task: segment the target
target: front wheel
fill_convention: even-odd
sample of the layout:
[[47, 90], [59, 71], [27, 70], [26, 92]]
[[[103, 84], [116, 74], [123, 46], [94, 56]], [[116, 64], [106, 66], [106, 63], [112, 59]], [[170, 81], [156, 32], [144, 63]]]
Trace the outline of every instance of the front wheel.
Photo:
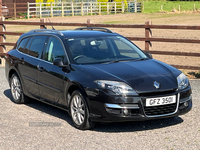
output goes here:
[[94, 123], [91, 121], [90, 121], [89, 117], [89, 113], [87, 105], [84, 97], [81, 93], [81, 92], [77, 90], [73, 92], [71, 97], [70, 104], [70, 112], [73, 123], [75, 127], [81, 130], [85, 130], [90, 129], [93, 127], [94, 127]]
[[13, 102], [14, 102], [18, 104], [26, 103], [28, 100], [28, 99], [24, 94], [22, 89], [22, 85], [18, 76], [16, 73], [14, 73], [11, 78], [10, 81], [11, 95], [12, 93]]

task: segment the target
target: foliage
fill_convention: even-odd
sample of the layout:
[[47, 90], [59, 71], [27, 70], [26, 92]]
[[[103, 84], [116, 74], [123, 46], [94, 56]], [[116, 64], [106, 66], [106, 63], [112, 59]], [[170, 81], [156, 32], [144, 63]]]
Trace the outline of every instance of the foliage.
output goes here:
[[[57, 2], [54, 0], [36, 0], [36, 3], [47, 3], [49, 4], [44, 4], [41, 6], [51, 6], [51, 3]], [[39, 6], [39, 4], [36, 5]]]
[[[122, 8], [122, 2], [124, 2], [124, 9], [126, 10], [128, 8], [128, 4], [126, 0], [114, 0], [112, 1], [117, 3], [116, 4], [117, 11], [120, 11]], [[111, 2], [108, 0], [97, 0], [98, 2], [102, 2], [97, 4], [100, 5], [101, 5], [101, 10], [102, 12], [107, 11], [107, 2]], [[114, 6], [113, 5], [109, 5], [109, 9], [113, 9]]]
[[55, 2], [55, 0], [36, 0], [36, 3], [48, 3]]
[[122, 9], [121, 3], [124, 2], [124, 9], [126, 10], [128, 7], [127, 1], [125, 0], [114, 0], [114, 2], [119, 2], [115, 4], [117, 5], [117, 7], [116, 5], [117, 9]]
[[100, 5], [101, 9], [101, 12], [107, 11], [107, 4], [108, 0], [98, 0], [98, 2], [101, 2], [97, 4]]
[[200, 78], [200, 71], [195, 71], [197, 72], [193, 71], [188, 73], [190, 75], [192, 75], [197, 78]]

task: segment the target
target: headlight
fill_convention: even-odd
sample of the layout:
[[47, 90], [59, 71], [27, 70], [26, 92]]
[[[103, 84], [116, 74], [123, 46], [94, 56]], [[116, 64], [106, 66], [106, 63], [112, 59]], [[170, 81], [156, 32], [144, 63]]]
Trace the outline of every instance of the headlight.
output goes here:
[[178, 89], [181, 90], [187, 87], [189, 83], [189, 81], [185, 74], [183, 73], [181, 73], [177, 78], [178, 85]]
[[109, 90], [113, 92], [117, 95], [137, 95], [137, 93], [128, 85], [122, 82], [111, 81], [103, 80], [97, 80], [94, 82], [98, 84], [100, 88], [107, 90]]

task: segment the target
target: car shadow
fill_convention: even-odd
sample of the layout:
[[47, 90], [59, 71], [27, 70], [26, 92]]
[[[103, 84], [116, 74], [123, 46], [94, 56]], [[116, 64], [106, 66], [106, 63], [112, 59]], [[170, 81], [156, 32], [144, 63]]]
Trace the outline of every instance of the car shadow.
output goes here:
[[98, 123], [94, 129], [93, 130], [93, 131], [102, 132], [108, 132], [112, 133], [121, 132], [133, 132], [142, 131], [151, 130], [168, 127], [171, 126], [177, 125], [183, 122], [183, 119], [180, 117], [171, 117], [173, 118], [168, 118], [152, 120], [142, 121], [127, 122], [109, 123]]
[[[171, 118], [159, 119], [155, 120], [141, 121], [128, 122], [108, 123], [97, 123], [94, 129], [90, 129], [93, 131], [100, 132], [111, 132], [109, 133], [116, 132], [133, 132], [149, 130], [157, 129], [177, 125], [183, 122], [183, 119], [180, 117], [173, 117]], [[71, 118], [66, 111], [63, 110], [41, 102], [36, 100], [31, 99], [30, 103], [26, 104], [25, 105], [43, 112], [48, 114], [66, 121], [66, 122], [72, 126], [73, 126], [73, 122], [72, 122]], [[10, 89], [8, 89], [4, 91], [4, 95], [12, 101], [12, 97], [11, 94]]]
[[[31, 98], [30, 98], [28, 103], [24, 104], [25, 105], [27, 106], [35, 109], [50, 115], [61, 119], [67, 121], [72, 127], [73, 125], [73, 121], [72, 123], [71, 118], [67, 112], [67, 111], [60, 109], [50, 105], [44, 103], [33, 99]], [[4, 95], [8, 98], [13, 102], [11, 93], [10, 89], [8, 89], [4, 91]]]

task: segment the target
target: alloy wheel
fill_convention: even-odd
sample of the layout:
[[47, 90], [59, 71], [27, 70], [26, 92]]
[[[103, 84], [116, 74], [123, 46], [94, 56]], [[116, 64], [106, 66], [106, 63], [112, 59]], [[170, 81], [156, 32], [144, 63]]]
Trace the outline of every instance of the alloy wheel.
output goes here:
[[11, 90], [12, 96], [14, 99], [15, 100], [19, 100], [21, 96], [22, 93], [21, 88], [21, 84], [17, 76], [15, 76], [12, 78], [11, 85]]
[[79, 95], [75, 95], [72, 99], [71, 106], [71, 113], [73, 121], [78, 125], [82, 125], [84, 121], [85, 117], [85, 108], [84, 103], [82, 99]]

